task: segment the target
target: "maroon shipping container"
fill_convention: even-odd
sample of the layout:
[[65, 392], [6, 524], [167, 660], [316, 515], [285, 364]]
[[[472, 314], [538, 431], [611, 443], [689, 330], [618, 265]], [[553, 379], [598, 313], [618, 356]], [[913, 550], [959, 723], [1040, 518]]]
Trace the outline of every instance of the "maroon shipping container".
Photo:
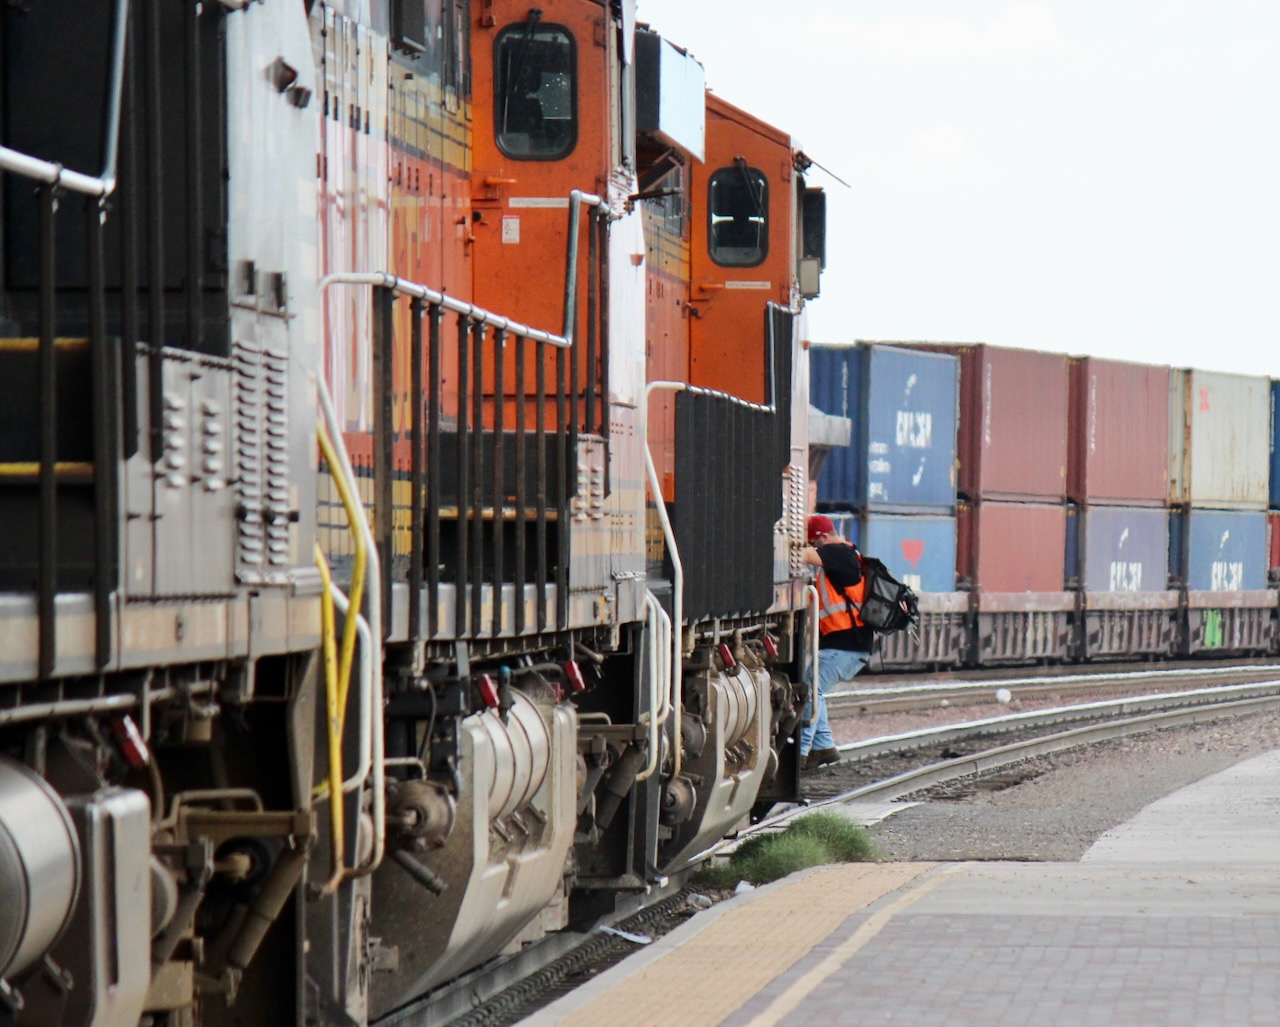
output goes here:
[[1059, 505], [984, 501], [974, 504], [962, 503], [958, 510], [957, 569], [959, 581], [976, 591], [985, 593], [1064, 592], [1066, 507]]
[[984, 344], [905, 343], [953, 354], [960, 358], [960, 415], [957, 441], [959, 494], [971, 500], [1065, 501], [1068, 446], [1069, 359], [1066, 355], [997, 347]]
[[1273, 512], [1268, 514], [1268, 582], [1274, 584], [1280, 581], [1280, 513]]
[[1169, 368], [1091, 358], [1071, 359], [1069, 433], [1068, 496], [1082, 505], [1164, 506], [1169, 492]]

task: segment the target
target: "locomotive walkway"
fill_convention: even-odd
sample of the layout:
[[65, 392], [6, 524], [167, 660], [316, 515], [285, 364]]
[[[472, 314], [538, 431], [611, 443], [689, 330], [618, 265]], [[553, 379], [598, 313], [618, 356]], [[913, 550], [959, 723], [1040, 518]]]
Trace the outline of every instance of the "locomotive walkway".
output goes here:
[[899, 1024], [923, 1027], [1059, 1025], [1141, 1027], [1152, 1025], [1273, 1025], [1280, 1022], [1280, 751], [1248, 760], [1160, 800], [1101, 838], [1078, 863], [858, 864], [820, 868], [742, 895], [704, 913], [523, 1023], [527, 1025], [773, 1025]]

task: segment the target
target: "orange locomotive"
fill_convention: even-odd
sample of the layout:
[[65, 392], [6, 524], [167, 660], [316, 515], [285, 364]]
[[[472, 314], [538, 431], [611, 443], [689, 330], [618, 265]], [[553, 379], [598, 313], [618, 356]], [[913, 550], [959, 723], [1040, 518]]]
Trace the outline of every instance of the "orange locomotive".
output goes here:
[[[471, 1003], [480, 969], [549, 933], [658, 895], [742, 818], [798, 792], [795, 734], [815, 631], [798, 554], [805, 518], [807, 356], [800, 319], [821, 267], [821, 193], [804, 187], [805, 160], [787, 136], [705, 92], [698, 62], [636, 21], [634, 2], [470, 0], [45, 2], [0, 13], [1, 324], [13, 415], [0, 429], [0, 499], [17, 540], [0, 561], [0, 620], [16, 646], [0, 672], [0, 839], [18, 838], [0, 879], [43, 915], [0, 926], [0, 1020], [158, 1024], [426, 1022]], [[53, 56], [74, 13], [103, 47], [68, 79]], [[93, 407], [95, 432], [60, 426], [77, 401]], [[45, 825], [43, 851], [27, 848], [26, 817]], [[111, 970], [114, 950], [151, 954]]]
[[[408, 935], [394, 969], [371, 977], [369, 1014], [378, 1017], [530, 934], [601, 912], [677, 870], [754, 808], [797, 793], [792, 733], [801, 703], [804, 585], [793, 555], [803, 519], [804, 416], [805, 354], [799, 343], [800, 276], [820, 264], [820, 193], [803, 189], [803, 158], [787, 136], [704, 92], [697, 62], [630, 18], [590, 0], [561, 0], [536, 8], [489, 1], [468, 24], [471, 92], [449, 131], [467, 140], [469, 205], [446, 220], [442, 245], [465, 274], [445, 295], [475, 306], [468, 313], [422, 296], [375, 287], [390, 333], [380, 373], [375, 325], [365, 406], [375, 411], [373, 431], [349, 441], [369, 457], [374, 527], [386, 555], [388, 751], [393, 759], [422, 758], [425, 782], [401, 773], [387, 801], [441, 825], [427, 832], [389, 830], [392, 861], [372, 878], [370, 931], [384, 941]], [[414, 89], [413, 47], [402, 45], [390, 68]], [[375, 414], [388, 404], [407, 415], [380, 436]], [[727, 230], [737, 217], [749, 220], [753, 239], [732, 245]], [[376, 512], [389, 497], [396, 508], [389, 526]], [[392, 137], [391, 166], [411, 165]], [[648, 464], [664, 501], [654, 504]], [[481, 325], [476, 309], [501, 316]]]

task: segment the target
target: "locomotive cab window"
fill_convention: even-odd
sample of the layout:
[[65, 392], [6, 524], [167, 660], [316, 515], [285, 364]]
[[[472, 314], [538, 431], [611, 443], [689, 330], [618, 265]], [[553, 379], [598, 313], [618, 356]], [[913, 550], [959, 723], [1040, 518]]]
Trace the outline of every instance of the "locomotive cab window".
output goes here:
[[768, 254], [768, 186], [764, 173], [743, 163], [717, 170], [710, 178], [708, 190], [709, 246], [711, 259], [720, 266], [751, 267], [761, 264]]
[[497, 147], [508, 157], [529, 160], [555, 160], [567, 156], [575, 147], [577, 134], [576, 78], [576, 50], [573, 38], [563, 27], [542, 24], [532, 20], [504, 28], [495, 41], [495, 126]]

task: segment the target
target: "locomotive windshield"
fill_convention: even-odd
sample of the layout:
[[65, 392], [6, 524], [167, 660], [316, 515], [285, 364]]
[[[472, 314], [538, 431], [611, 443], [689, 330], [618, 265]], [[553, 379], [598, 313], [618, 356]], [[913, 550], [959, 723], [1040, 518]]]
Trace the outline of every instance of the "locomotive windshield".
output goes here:
[[768, 252], [768, 190], [766, 176], [757, 169], [748, 167], [744, 164], [719, 169], [711, 176], [708, 187], [709, 243], [711, 259], [721, 266], [752, 267], [762, 263]]
[[576, 142], [576, 55], [573, 37], [563, 28], [531, 21], [510, 26], [499, 34], [495, 43], [495, 128], [497, 145], [504, 154], [514, 158], [534, 160], [554, 160], [569, 155]]

